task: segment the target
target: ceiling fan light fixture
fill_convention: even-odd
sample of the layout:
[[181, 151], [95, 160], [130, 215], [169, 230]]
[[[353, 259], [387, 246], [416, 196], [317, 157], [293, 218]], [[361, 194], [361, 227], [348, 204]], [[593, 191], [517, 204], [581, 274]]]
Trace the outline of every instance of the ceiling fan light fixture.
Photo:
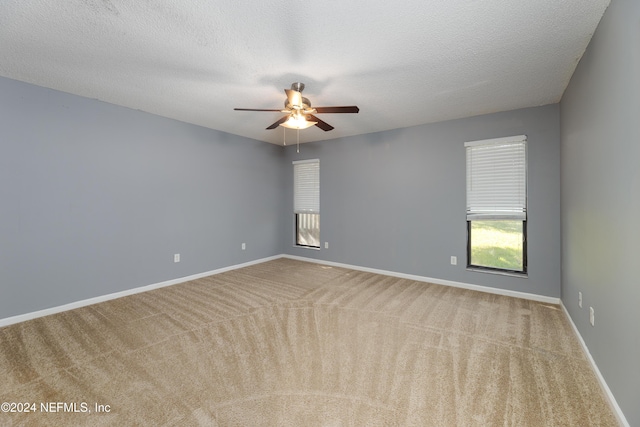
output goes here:
[[292, 114], [286, 121], [279, 125], [290, 129], [295, 129], [299, 130], [302, 129], [306, 129], [317, 124], [317, 122], [309, 120], [308, 121], [304, 115], [296, 115]]
[[273, 109], [258, 109], [234, 108], [234, 110], [245, 111], [251, 111], [280, 112], [286, 114], [265, 129], [270, 130], [275, 129], [279, 126], [286, 128], [297, 130], [306, 129], [314, 125], [326, 132], [334, 129], [334, 127], [315, 116], [315, 114], [328, 113], [358, 113], [360, 109], [356, 106], [311, 107], [311, 100], [301, 95], [305, 85], [301, 83], [293, 83], [290, 89], [284, 89], [287, 96], [284, 102], [284, 109], [277, 110]]

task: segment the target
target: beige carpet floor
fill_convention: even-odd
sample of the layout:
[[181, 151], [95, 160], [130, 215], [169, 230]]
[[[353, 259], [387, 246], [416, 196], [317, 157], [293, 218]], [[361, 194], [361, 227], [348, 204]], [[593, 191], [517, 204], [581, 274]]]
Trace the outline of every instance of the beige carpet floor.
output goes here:
[[25, 402], [36, 412], [0, 413], [0, 425], [57, 426], [392, 426], [613, 426], [617, 424], [566, 317], [559, 306], [287, 259], [281, 259], [0, 328], [0, 402], [16, 402], [12, 409], [24, 411]]

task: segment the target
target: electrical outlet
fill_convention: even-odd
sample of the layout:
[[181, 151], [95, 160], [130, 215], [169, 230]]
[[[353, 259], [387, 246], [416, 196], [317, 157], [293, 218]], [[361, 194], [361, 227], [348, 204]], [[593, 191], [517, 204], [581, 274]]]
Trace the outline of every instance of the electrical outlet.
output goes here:
[[595, 320], [595, 316], [593, 307], [590, 307], [590, 323], [593, 327], [594, 326]]
[[579, 292], [578, 295], [578, 304], [581, 309], [583, 305], [582, 303], [583, 299], [582, 298], [582, 292]]
[[457, 258], [456, 256], [452, 256], [451, 255], [450, 260], [451, 265], [457, 265]]
[[180, 254], [174, 254], [174, 263], [179, 263], [180, 261]]
[[327, 249], [329, 248], [329, 243], [327, 242], [324, 243], [324, 248]]
[[246, 243], [242, 243], [241, 246], [241, 248], [243, 251], [246, 250]]

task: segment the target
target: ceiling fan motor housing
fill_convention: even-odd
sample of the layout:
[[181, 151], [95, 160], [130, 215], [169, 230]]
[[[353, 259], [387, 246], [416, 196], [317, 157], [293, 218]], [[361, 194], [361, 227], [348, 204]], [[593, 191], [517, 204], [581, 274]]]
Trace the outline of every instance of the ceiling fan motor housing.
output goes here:
[[292, 105], [287, 98], [284, 102], [285, 109], [290, 110], [309, 110], [311, 107], [311, 103], [309, 99], [305, 97], [301, 97], [301, 105]]

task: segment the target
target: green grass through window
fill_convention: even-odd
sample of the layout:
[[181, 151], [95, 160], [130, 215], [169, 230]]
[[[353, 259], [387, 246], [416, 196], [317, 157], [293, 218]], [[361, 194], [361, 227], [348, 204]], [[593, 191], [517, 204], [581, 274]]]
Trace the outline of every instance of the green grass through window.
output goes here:
[[523, 222], [511, 220], [483, 220], [483, 221], [471, 221], [471, 265], [517, 271], [523, 271]]

